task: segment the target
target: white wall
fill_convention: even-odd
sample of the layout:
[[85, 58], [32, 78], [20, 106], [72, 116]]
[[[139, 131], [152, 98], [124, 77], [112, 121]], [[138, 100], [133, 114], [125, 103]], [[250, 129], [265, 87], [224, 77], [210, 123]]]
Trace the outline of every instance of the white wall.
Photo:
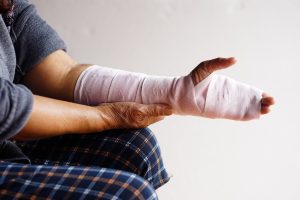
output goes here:
[[277, 104], [272, 113], [258, 121], [244, 123], [221, 120], [213, 120], [191, 117], [171, 117], [151, 127], [155, 131], [160, 143], [166, 166], [174, 176], [170, 182], [158, 191], [160, 199], [247, 200], [300, 200], [300, 194], [300, 89], [299, 82], [300, 64], [300, 0], [129, 0], [32, 0], [37, 6], [41, 15], [58, 31], [68, 44], [70, 54], [80, 62], [95, 63], [117, 68], [160, 75], [179, 75], [186, 74], [201, 61], [219, 56], [235, 56], [240, 61], [234, 67], [222, 72], [236, 79], [258, 86], [275, 96]]

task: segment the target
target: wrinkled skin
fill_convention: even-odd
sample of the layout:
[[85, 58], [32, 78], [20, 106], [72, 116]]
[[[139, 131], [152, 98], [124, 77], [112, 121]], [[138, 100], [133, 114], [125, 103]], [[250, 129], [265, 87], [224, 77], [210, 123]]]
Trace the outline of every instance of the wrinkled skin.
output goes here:
[[159, 104], [147, 105], [129, 102], [120, 102], [118, 103], [112, 103], [102, 104], [96, 107], [100, 112], [102, 118], [108, 128], [107, 129], [135, 128], [143, 128], [161, 120], [166, 116], [172, 114], [172, 110], [171, 106]]

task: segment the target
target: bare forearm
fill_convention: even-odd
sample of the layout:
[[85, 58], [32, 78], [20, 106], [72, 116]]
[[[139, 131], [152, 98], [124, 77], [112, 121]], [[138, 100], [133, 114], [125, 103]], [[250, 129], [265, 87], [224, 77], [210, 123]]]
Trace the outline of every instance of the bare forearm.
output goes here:
[[101, 116], [96, 108], [77, 104], [43, 97], [34, 95], [34, 103], [32, 112], [27, 123], [23, 129], [16, 137], [16, 139], [32, 139], [43, 138], [62, 135], [66, 134], [79, 133], [89, 133], [103, 131], [105, 126], [104, 127], [104, 122], [101, 118]]
[[67, 101], [74, 102], [74, 92], [76, 83], [81, 73], [87, 68], [91, 66], [90, 64], [76, 64], [71, 68], [66, 76], [64, 83], [64, 87], [62, 88], [61, 89], [61, 96], [60, 94], [61, 99], [63, 99]]
[[34, 105], [29, 120], [23, 129], [14, 138], [18, 140], [24, 140], [44, 138], [69, 134], [94, 133], [112, 129], [129, 128], [143, 128], [148, 126], [151, 124], [161, 120], [166, 116], [172, 114], [172, 110], [169, 106], [163, 105], [147, 105], [122, 102], [124, 103], [103, 104], [98, 106], [92, 107], [73, 103], [39, 96], [34, 96]]
[[24, 76], [23, 80], [23, 84], [27, 86], [34, 94], [51, 98], [67, 101], [73, 102], [73, 93], [75, 86], [77, 80], [81, 72], [85, 69], [91, 65], [87, 65], [79, 64], [63, 51], [56, 51], [43, 60], [41, 63], [36, 66]]

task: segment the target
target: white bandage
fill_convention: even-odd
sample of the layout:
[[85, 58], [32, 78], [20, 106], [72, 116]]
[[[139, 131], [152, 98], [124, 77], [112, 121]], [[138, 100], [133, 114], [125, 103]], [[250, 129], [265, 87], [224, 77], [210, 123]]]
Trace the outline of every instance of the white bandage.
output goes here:
[[204, 113], [205, 117], [216, 118], [223, 118], [236, 120], [240, 120], [244, 121], [259, 118], [261, 113], [261, 105], [262, 91], [256, 88], [240, 82], [234, 80], [228, 77], [220, 75], [213, 75], [211, 79], [206, 98]]
[[225, 118], [237, 120], [248, 120], [260, 117], [260, 109], [261, 91], [257, 89], [235, 81], [224, 76], [212, 75], [208, 77], [195, 86], [194, 85], [190, 76], [176, 77], [172, 77], [150, 76], [145, 74], [128, 72], [94, 65], [88, 68], [80, 75], [75, 87], [74, 96], [75, 102], [87, 105], [97, 105], [102, 103], [125, 102], [134, 102], [146, 104], [162, 103], [171, 105], [176, 114], [202, 116], [213, 118]]

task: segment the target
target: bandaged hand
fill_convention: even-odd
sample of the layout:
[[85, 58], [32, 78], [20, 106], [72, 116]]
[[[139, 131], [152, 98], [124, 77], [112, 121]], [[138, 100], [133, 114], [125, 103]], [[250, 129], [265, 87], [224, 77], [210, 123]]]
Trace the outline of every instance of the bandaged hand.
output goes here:
[[152, 76], [140, 73], [129, 72], [95, 65], [88, 68], [82, 72], [77, 81], [74, 93], [74, 98], [75, 102], [88, 105], [97, 105], [101, 103], [124, 102], [134, 102], [144, 104], [166, 104], [172, 107], [174, 114], [199, 116], [211, 118], [221, 118], [245, 121], [259, 118], [261, 114], [265, 114], [269, 112], [271, 106], [274, 102], [273, 98], [267, 95], [262, 91], [249, 85], [234, 80], [225, 76], [214, 74], [215, 71], [229, 67], [235, 63], [235, 58], [219, 58], [203, 62], [196, 67], [192, 72], [184, 76], [174, 77]]
[[157, 104], [147, 105], [129, 102], [121, 102], [117, 103], [105, 103], [95, 107], [99, 110], [100, 116], [105, 125], [104, 129], [107, 130], [113, 129], [130, 128], [144, 128], [150, 125], [163, 119], [164, 117], [172, 114], [172, 108], [167, 105]]
[[[190, 73], [190, 75], [195, 86], [205, 79], [214, 72], [218, 70], [227, 68], [235, 64], [236, 62], [235, 58], [230, 57], [232, 58], [218, 58], [202, 62]], [[266, 114], [270, 112], [270, 106], [272, 106], [275, 102], [273, 97], [264, 92], [262, 94], [262, 98], [260, 102], [260, 113], [262, 114]]]

